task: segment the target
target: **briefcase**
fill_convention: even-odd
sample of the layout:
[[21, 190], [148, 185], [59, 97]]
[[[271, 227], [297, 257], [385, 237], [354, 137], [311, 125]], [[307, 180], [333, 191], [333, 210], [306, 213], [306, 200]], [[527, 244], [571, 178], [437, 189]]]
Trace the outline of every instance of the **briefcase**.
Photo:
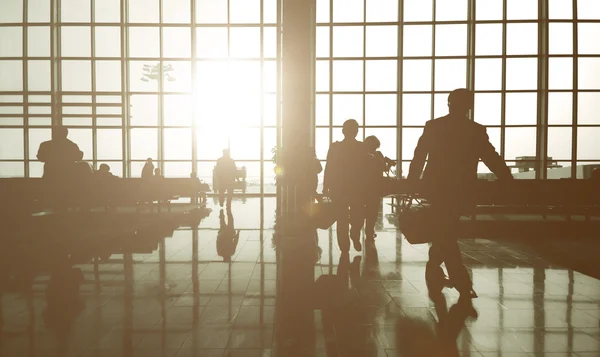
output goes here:
[[316, 228], [321, 229], [328, 229], [336, 222], [336, 218], [335, 211], [333, 203], [325, 199], [324, 201], [316, 203], [311, 204], [309, 213]]
[[398, 219], [400, 232], [404, 235], [408, 242], [412, 244], [416, 244], [431, 243], [439, 233], [439, 229], [434, 212], [428, 207], [420, 207], [418, 208], [412, 208], [404, 210], [398, 213]]

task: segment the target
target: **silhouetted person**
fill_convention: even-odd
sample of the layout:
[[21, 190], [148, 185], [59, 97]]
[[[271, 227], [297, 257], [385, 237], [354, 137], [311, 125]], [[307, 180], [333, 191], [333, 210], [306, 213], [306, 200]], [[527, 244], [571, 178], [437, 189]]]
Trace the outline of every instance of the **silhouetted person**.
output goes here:
[[110, 172], [110, 167], [106, 164], [101, 164], [98, 170], [98, 171], [95, 172], [95, 176], [99, 178], [110, 178], [117, 177]]
[[[418, 142], [409, 171], [408, 180], [417, 181], [421, 176], [426, 188], [423, 194], [432, 206], [437, 222], [430, 222], [440, 228], [440, 236], [434, 237], [429, 253], [429, 261], [426, 268], [426, 277], [430, 294], [442, 289], [444, 285], [454, 285], [461, 294], [461, 298], [472, 298], [477, 296], [472, 289], [472, 283], [466, 269], [463, 264], [457, 240], [457, 229], [461, 214], [471, 209], [474, 204], [471, 190], [477, 181], [477, 169], [480, 158], [500, 180], [508, 180], [513, 178], [509, 169], [490, 142], [484, 126], [469, 120], [468, 113], [473, 107], [473, 93], [465, 89], [456, 89], [448, 97], [449, 115], [428, 121]], [[446, 278], [440, 265], [444, 261], [446, 266], [451, 283]], [[423, 173], [426, 158], [428, 161]]]
[[227, 223], [225, 220], [225, 216], [223, 211], [221, 208], [219, 217], [220, 219], [220, 227], [218, 232], [217, 241], [217, 254], [222, 257], [225, 262], [230, 262], [236, 250], [239, 239], [239, 230], [236, 231], [234, 227], [234, 219], [230, 209], [227, 212]]
[[318, 182], [318, 174], [322, 172], [323, 168], [320, 161], [316, 156], [315, 149], [314, 147], [297, 149], [296, 155], [292, 155], [290, 159], [292, 162], [286, 163], [285, 175], [296, 182], [294, 183], [298, 191], [297, 195], [300, 197], [309, 197], [311, 204], [316, 199], [320, 197], [317, 192]]
[[73, 175], [76, 169], [75, 163], [83, 159], [83, 153], [76, 144], [67, 138], [68, 134], [68, 128], [60, 126], [52, 129], [52, 140], [41, 143], [38, 151], [37, 158], [44, 163], [44, 169], [43, 178], [56, 178], [60, 179], [67, 178]]
[[376, 238], [375, 230], [375, 226], [379, 212], [382, 194], [380, 185], [384, 173], [389, 169], [384, 156], [381, 152], [377, 150], [380, 146], [380, 140], [375, 136], [370, 136], [364, 139], [364, 145], [368, 155], [365, 170], [365, 188], [366, 192], [365, 203], [365, 213], [366, 219], [365, 232], [367, 240]]
[[215, 170], [216, 177], [219, 196], [219, 202], [221, 207], [223, 207], [225, 200], [225, 193], [227, 190], [227, 206], [230, 207], [237, 173], [237, 168], [234, 160], [230, 157], [230, 153], [228, 149], [223, 149], [223, 156], [217, 160]]
[[148, 158], [142, 170], [141, 177], [144, 178], [152, 178], [154, 175], [154, 166], [152, 158]]
[[163, 176], [160, 168], [155, 168], [154, 171], [154, 178], [159, 179], [161, 179], [165, 177]]
[[[357, 251], [361, 250], [360, 234], [364, 221], [364, 165], [366, 161], [366, 152], [362, 142], [356, 140], [359, 126], [355, 120], [349, 119], [343, 125], [344, 140], [331, 144], [327, 157], [327, 162], [324, 175], [323, 194], [330, 197], [336, 208], [337, 222], [336, 226], [338, 243], [342, 252], [349, 252], [349, 237]], [[350, 222], [351, 228], [347, 227]]]

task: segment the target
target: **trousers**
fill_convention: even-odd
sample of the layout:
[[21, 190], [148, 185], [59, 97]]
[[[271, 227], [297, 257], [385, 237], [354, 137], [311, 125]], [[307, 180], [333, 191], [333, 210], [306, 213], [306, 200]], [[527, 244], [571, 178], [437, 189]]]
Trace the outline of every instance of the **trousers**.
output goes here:
[[342, 252], [349, 251], [350, 245], [350, 239], [354, 241], [360, 240], [360, 233], [364, 225], [365, 211], [365, 203], [358, 200], [333, 199], [332, 201], [336, 208], [337, 224], [336, 223], [337, 238], [339, 247]]

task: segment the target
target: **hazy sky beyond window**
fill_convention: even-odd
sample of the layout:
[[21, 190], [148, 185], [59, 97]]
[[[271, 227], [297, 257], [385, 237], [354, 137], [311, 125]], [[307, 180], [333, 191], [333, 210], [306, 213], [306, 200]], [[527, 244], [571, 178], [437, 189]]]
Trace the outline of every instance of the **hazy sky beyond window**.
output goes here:
[[[62, 0], [60, 46], [64, 123], [74, 128], [71, 136], [86, 153], [86, 158], [109, 163], [115, 172], [123, 169], [117, 162], [125, 159], [121, 144], [123, 138], [121, 92], [126, 87], [130, 110], [131, 160], [162, 157], [167, 175], [190, 175], [192, 154], [192, 124], [197, 128], [197, 160], [215, 160], [223, 147], [231, 146], [233, 156], [247, 164], [255, 178], [262, 174], [253, 161], [261, 158], [261, 122], [264, 160], [271, 161], [270, 148], [275, 145], [277, 71], [276, 0], [263, 0], [262, 21], [260, 0], [225, 0], [196, 0], [195, 13], [191, 14], [190, 0], [168, 0], [161, 17], [158, 0], [129, 0], [127, 63], [122, 65], [120, 0], [95, 0], [95, 19], [91, 19], [90, 0]], [[329, 142], [341, 139], [341, 123], [352, 116], [366, 127], [360, 135], [378, 135], [385, 155], [395, 158], [397, 145], [402, 145], [402, 159], [409, 160], [426, 120], [447, 114], [446, 92], [467, 85], [468, 0], [438, 0], [435, 12], [432, 0], [404, 0], [403, 19], [398, 19], [398, 0], [334, 0], [330, 10], [330, 0], [317, 0], [315, 121], [317, 155], [324, 160]], [[489, 127], [490, 138], [500, 150], [501, 124], [509, 125], [504, 132], [506, 160], [536, 155], [536, 129], [538, 108], [538, 23], [538, 0], [507, 0], [506, 58], [503, 62], [503, 0], [476, 0], [476, 22], [474, 86], [476, 93], [474, 120]], [[548, 112], [548, 155], [565, 162], [571, 160], [573, 130], [578, 131], [576, 158], [600, 161], [600, 145], [596, 143], [600, 130], [600, 9], [596, 0], [578, 0], [579, 17], [599, 21], [581, 23], [551, 21], [573, 19], [571, 0], [550, 0], [548, 84], [550, 90]], [[29, 0], [25, 19], [22, 0], [0, 0], [0, 102], [23, 103], [23, 91], [36, 92], [28, 97], [29, 125], [40, 126], [24, 132], [23, 105], [0, 107], [0, 160], [24, 160], [24, 136], [29, 135], [29, 159], [34, 159], [38, 144], [49, 137], [51, 75], [50, 0]], [[163, 64], [173, 69], [160, 85], [157, 80], [142, 81], [145, 68], [157, 66], [162, 56]], [[21, 166], [0, 161], [0, 176], [24, 174]], [[578, 125], [599, 125], [599, 127], [572, 127], [574, 110]], [[573, 52], [573, 26], [577, 26], [578, 41]], [[91, 126], [95, 123], [97, 143], [93, 147]], [[397, 114], [404, 128], [397, 138]], [[208, 170], [210, 163], [198, 163], [198, 169]], [[402, 37], [399, 42], [399, 20], [403, 20]], [[40, 171], [36, 163], [31, 163], [32, 174]], [[574, 106], [572, 90], [578, 90], [577, 102]], [[507, 90], [502, 118], [503, 89]], [[221, 26], [229, 21], [236, 26], [229, 28]], [[329, 124], [336, 126], [330, 138]], [[192, 65], [192, 53], [196, 53], [197, 61]], [[192, 79], [192, 66], [196, 66], [196, 76]], [[92, 109], [91, 102], [104, 103]], [[432, 20], [453, 22], [432, 24]], [[203, 26], [191, 28], [193, 22]]]

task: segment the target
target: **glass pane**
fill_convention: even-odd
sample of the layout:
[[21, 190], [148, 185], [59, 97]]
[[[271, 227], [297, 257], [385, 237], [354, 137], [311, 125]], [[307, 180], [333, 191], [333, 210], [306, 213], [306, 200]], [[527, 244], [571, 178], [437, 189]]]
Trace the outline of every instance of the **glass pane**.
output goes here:
[[260, 7], [261, 5], [260, 0], [229, 0], [230, 18], [230, 23], [260, 23]]
[[435, 46], [436, 56], [466, 56], [467, 48], [467, 25], [436, 25], [436, 35]]
[[0, 60], [0, 78], [3, 78], [0, 82], [0, 91], [23, 91], [23, 74], [22, 61], [6, 61]]
[[164, 177], [183, 178], [189, 178], [192, 171], [192, 162], [190, 161], [188, 162], [164, 162], [164, 171], [163, 173]]
[[326, 159], [330, 144], [329, 135], [329, 128], [315, 128], [315, 148], [317, 156], [321, 161]]
[[185, 23], [189, 24], [191, 20], [190, 10], [191, 10], [190, 4], [190, 0], [171, 0], [163, 3], [163, 23]]
[[29, 129], [29, 160], [36, 160], [39, 147], [41, 143], [46, 141], [51, 140], [51, 129], [47, 128], [41, 129], [35, 128], [37, 129]]
[[130, 129], [130, 135], [131, 159], [136, 160], [145, 160], [149, 158], [156, 160], [158, 156], [158, 129], [149, 129], [145, 128], [143, 129]]
[[[266, 58], [277, 58], [277, 29], [274, 27], [263, 27], [263, 56]], [[327, 54], [328, 56], [328, 51]]]
[[325, 126], [329, 125], [329, 94], [317, 94], [315, 98], [315, 124], [318, 126]]
[[549, 0], [549, 19], [573, 19], [573, 2], [578, 0]]
[[67, 60], [63, 60], [61, 68], [62, 74], [62, 91], [91, 91], [91, 61]]
[[333, 57], [363, 57], [363, 26], [333, 26]]
[[366, 91], [397, 91], [397, 60], [368, 60], [366, 63]]
[[421, 126], [425, 125], [426, 121], [430, 120], [432, 115], [431, 106], [432, 96], [429, 94], [403, 94], [402, 107], [402, 125], [409, 126]]
[[508, 125], [535, 125], [537, 122], [537, 93], [506, 93], [506, 107], [505, 114], [506, 112], [505, 123]]
[[95, 27], [95, 55], [98, 57], [121, 57], [121, 35], [119, 27]]
[[404, 13], [404, 21], [433, 21], [433, 0], [405, 0], [403, 9]]
[[330, 21], [330, 0], [316, 0], [316, 22], [319, 23], [329, 23]]
[[164, 156], [165, 160], [190, 160], [192, 152], [191, 143], [191, 129], [187, 128], [164, 128]]
[[507, 20], [514, 20], [537, 19], [538, 17], [538, 0], [507, 0]]
[[28, 15], [28, 22], [50, 22], [50, 0], [28, 0], [28, 9], [27, 7]]
[[466, 88], [466, 60], [460, 59], [449, 59], [447, 60], [435, 60], [435, 90], [438, 91], [453, 90], [457, 88]]
[[[263, 160], [268, 162], [272, 162], [274, 154], [273, 155], [272, 150], [276, 147], [277, 137], [276, 128], [265, 128], [263, 131]], [[273, 171], [270, 172], [273, 173]]]
[[61, 53], [63, 57], [91, 57], [91, 27], [76, 26], [78, 27], [70, 26], [63, 26], [61, 29]]
[[333, 61], [333, 91], [363, 91], [363, 61]]
[[0, 48], [0, 57], [23, 57], [23, 50], [22, 27], [0, 27], [0, 37], [2, 40]]
[[548, 144], [547, 155], [549, 159], [558, 160], [566, 160], [571, 159], [572, 147], [572, 128], [568, 127], [548, 127]]
[[366, 0], [366, 22], [398, 22], [398, 0]]
[[432, 71], [431, 64], [431, 60], [403, 60], [403, 90], [408, 91], [431, 91], [431, 77]]
[[507, 55], [528, 54], [537, 54], [538, 48], [538, 29], [537, 24], [532, 23], [520, 24], [511, 24], [513, 23], [507, 25]]
[[[116, 22], [120, 22], [121, 6], [121, 0], [103, 0], [101, 1], [95, 1], [95, 21], [100, 23], [104, 22], [105, 23], [110, 22], [114, 23]], [[96, 27], [96, 32], [98, 29]]]
[[130, 90], [134, 92], [155, 92], [159, 90], [159, 85], [158, 81], [160, 74], [160, 70], [157, 62], [129, 61], [129, 80]]
[[44, 26], [32, 26], [28, 28], [27, 56], [32, 57], [50, 57], [51, 52], [50, 47], [50, 27]]
[[500, 153], [501, 143], [501, 132], [500, 128], [486, 128], [486, 131], [489, 138], [489, 142], [492, 144], [496, 151], [496, 152]]
[[203, 160], [215, 160], [222, 156], [222, 150], [228, 148], [228, 136], [225, 130], [216, 126], [212, 127], [208, 126], [203, 126], [198, 129], [197, 140], [197, 158]]
[[361, 126], [363, 122], [363, 97], [359, 94], [333, 94], [333, 126], [342, 125], [347, 119], [355, 119]]
[[573, 58], [549, 58], [549, 90], [560, 89], [573, 89]]
[[502, 24], [477, 24], [476, 26], [475, 51], [476, 55], [502, 55]]
[[275, 24], [277, 21], [277, 1], [279, 0], [263, 0], [263, 23], [266, 24]]
[[366, 57], [398, 57], [398, 26], [367, 26], [366, 31]]
[[24, 177], [24, 163], [22, 162], [0, 162], [0, 177]]
[[122, 129], [98, 129], [96, 134], [97, 136], [97, 159], [102, 160], [122, 160]]
[[596, 0], [573, 0], [577, 2], [577, 13], [578, 19], [585, 19], [596, 20], [600, 18], [600, 9]]
[[365, 125], [382, 125], [397, 126], [397, 94], [367, 94], [365, 98]]
[[497, 93], [476, 93], [475, 98], [474, 111], [473, 115], [474, 121], [483, 125], [501, 125], [501, 94]]
[[277, 63], [274, 61], [263, 61], [263, 91], [268, 92], [277, 92]]
[[224, 58], [228, 56], [228, 39], [227, 28], [209, 28], [197, 28], [196, 44], [197, 46], [197, 56], [201, 58]]
[[43, 163], [39, 162], [30, 162], [29, 165], [29, 177], [38, 178], [42, 177], [43, 171]]
[[191, 57], [191, 33], [189, 28], [177, 27], [163, 27], [163, 57], [170, 58], [187, 58]]
[[577, 94], [578, 98], [578, 124], [600, 124], [600, 116], [597, 114], [600, 113], [600, 92], [581, 92]]
[[364, 22], [364, 0], [333, 0], [333, 22]]
[[475, 59], [475, 90], [501, 90], [502, 86], [502, 59]]
[[[263, 94], [264, 103], [263, 110], [264, 120], [263, 124], [266, 126], [275, 126], [277, 119], [277, 98], [275, 94]], [[319, 96], [321, 95], [316, 95]]]
[[156, 95], [130, 95], [130, 125], [135, 126], [156, 126], [158, 123], [158, 99]]
[[432, 43], [433, 35], [432, 26], [428, 25], [411, 25], [409, 26], [404, 26], [403, 31], [403, 54], [405, 57], [412, 56], [432, 56]]
[[192, 105], [191, 96], [187, 95], [164, 95], [164, 126], [189, 126], [192, 122]]
[[129, 22], [131, 23], [159, 23], [159, 0], [128, 0]]
[[554, 93], [548, 93], [548, 122], [550, 125], [557, 124], [572, 124], [572, 105], [573, 93]]
[[502, 20], [503, 16], [503, 0], [476, 0], [476, 21], [489, 20]]
[[468, 0], [446, 0], [444, 1], [436, 1], [436, 21], [466, 21], [468, 13]]
[[328, 26], [318, 26], [316, 29], [316, 57], [329, 57], [330, 37], [329, 39], [330, 33]]
[[121, 92], [121, 61], [96, 61], [96, 81], [95, 83], [97, 92], [98, 91]]
[[600, 54], [600, 45], [598, 39], [600, 35], [600, 23], [578, 23], [578, 52], [581, 54]]
[[77, 144], [79, 148], [83, 153], [83, 160], [91, 160], [93, 155], [93, 151], [92, 130], [90, 129], [73, 128], [69, 128], [69, 133], [68, 138], [76, 144]]
[[[31, 60], [27, 62], [28, 66], [28, 90], [33, 91], [51, 91], [51, 65], [50, 61], [31, 61]], [[64, 86], [63, 85], [63, 90], [66, 90]]]
[[397, 134], [396, 128], [365, 128], [365, 137], [372, 135], [376, 136], [380, 141], [381, 145], [379, 149], [383, 155], [392, 159], [396, 159], [397, 153], [397, 148], [396, 150], [397, 142], [396, 138]]
[[243, 58], [260, 58], [260, 28], [254, 27], [252, 28], [230, 28], [230, 48], [232, 57]]
[[2, 11], [0, 11], [0, 23], [14, 23], [23, 22], [23, 0], [3, 0], [2, 5]]
[[129, 53], [130, 57], [141, 57], [152, 58], [160, 56], [160, 47], [159, 30], [158, 28], [138, 27], [129, 27]]
[[[402, 137], [401, 141], [402, 147], [402, 160], [412, 160], [414, 156], [414, 151], [417, 145], [418, 141], [421, 136], [423, 132], [423, 128], [402, 128]], [[403, 174], [407, 175], [408, 171]]]
[[527, 156], [536, 156], [536, 127], [524, 127], [520, 128], [505, 128], [505, 160], [514, 160], [518, 157]]
[[550, 54], [573, 54], [573, 24], [567, 23], [550, 23], [549, 28], [549, 50]]
[[66, 23], [71, 22], [84, 22], [88, 23], [91, 22], [91, 7], [90, 0], [61, 0], [60, 6], [61, 12], [61, 21]]
[[12, 129], [0, 128], [0, 138], [3, 138], [0, 141], [0, 159], [17, 159], [24, 160], [24, 129]]
[[163, 83], [165, 93], [166, 92], [191, 92], [191, 62], [183, 61], [179, 61], [177, 62], [165, 62], [165, 80]]
[[196, 0], [196, 18], [197, 22], [202, 23], [227, 23], [228, 12], [227, 14], [228, 0]]
[[436, 118], [442, 117], [448, 115], [449, 111], [448, 104], [448, 94], [444, 93], [436, 93], [433, 97], [433, 107], [434, 111], [433, 113], [433, 117]]
[[597, 143], [600, 136], [600, 127], [581, 127], [577, 129], [578, 142], [577, 140], [577, 159], [582, 160], [598, 160], [600, 157], [600, 147]]
[[237, 160], [255, 160], [260, 159], [261, 152], [260, 151], [260, 128], [243, 128], [239, 127], [234, 130], [230, 130], [230, 143], [231, 155]]
[[579, 58], [578, 79], [578, 83], [579, 89], [600, 89], [600, 58]]
[[506, 60], [506, 88], [509, 90], [528, 90], [537, 89], [537, 58], [510, 58]]

